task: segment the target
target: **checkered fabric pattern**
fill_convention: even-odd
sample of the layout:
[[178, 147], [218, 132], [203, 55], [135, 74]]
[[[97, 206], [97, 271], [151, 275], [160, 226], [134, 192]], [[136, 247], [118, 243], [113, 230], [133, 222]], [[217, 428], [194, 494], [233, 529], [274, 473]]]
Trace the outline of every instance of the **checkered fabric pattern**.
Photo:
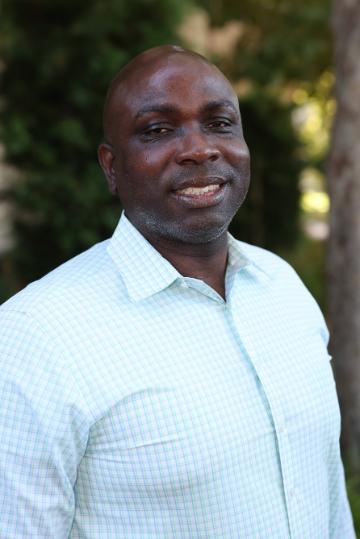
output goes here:
[[0, 538], [5, 539], [27, 538], [222, 539], [351, 539], [355, 537], [344, 485], [343, 470], [339, 450], [340, 417], [333, 376], [326, 348], [327, 332], [319, 309], [292, 269], [277, 256], [229, 237], [229, 258], [226, 276], [226, 301], [202, 281], [182, 276], [148, 243], [123, 215], [113, 237], [76, 257], [13, 297], [0, 308]]

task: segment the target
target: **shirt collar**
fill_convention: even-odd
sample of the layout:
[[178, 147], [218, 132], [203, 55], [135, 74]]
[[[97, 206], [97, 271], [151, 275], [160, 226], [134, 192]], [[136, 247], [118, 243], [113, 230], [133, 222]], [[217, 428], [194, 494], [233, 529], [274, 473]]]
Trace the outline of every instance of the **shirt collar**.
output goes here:
[[245, 267], [246, 266], [250, 266], [251, 262], [247, 256], [241, 251], [239, 244], [235, 238], [228, 232], [228, 266], [232, 271], [236, 272]]
[[146, 298], [164, 289], [173, 283], [177, 279], [182, 277], [179, 273], [142, 235], [132, 224], [127, 218], [123, 212], [108, 246], [108, 252], [120, 271], [130, 298], [136, 301]]
[[[144, 299], [168, 287], [178, 279], [182, 281], [183, 277], [142, 235], [127, 218], [123, 212], [107, 248], [109, 254], [120, 271], [130, 298], [135, 301]], [[229, 251], [228, 266], [232, 272], [237, 272], [245, 267], [253, 265], [252, 261], [244, 255], [238, 242], [228, 233], [228, 247]]]

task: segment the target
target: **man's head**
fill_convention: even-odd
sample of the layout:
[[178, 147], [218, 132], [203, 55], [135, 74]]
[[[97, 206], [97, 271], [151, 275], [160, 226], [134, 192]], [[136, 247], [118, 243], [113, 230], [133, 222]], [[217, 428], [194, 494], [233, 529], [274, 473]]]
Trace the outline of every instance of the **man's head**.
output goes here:
[[118, 193], [128, 218], [151, 243], [162, 238], [178, 243], [203, 243], [211, 241], [223, 235], [235, 213], [245, 198], [249, 182], [249, 153], [243, 135], [237, 98], [229, 82], [217, 68], [201, 56], [176, 46], [165, 46], [148, 50], [133, 59], [115, 78], [109, 87], [104, 110], [104, 126], [105, 142], [99, 148], [99, 159], [112, 193]]

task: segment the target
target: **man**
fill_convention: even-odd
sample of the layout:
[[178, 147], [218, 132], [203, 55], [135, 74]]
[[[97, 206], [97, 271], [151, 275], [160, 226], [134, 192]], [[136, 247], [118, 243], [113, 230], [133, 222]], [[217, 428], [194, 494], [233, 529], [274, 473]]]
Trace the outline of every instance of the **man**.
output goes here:
[[2, 537], [73, 538], [236, 538], [351, 539], [354, 535], [346, 494], [339, 448], [340, 417], [333, 378], [326, 349], [327, 332], [318, 307], [289, 266], [270, 252], [236, 241], [226, 232], [230, 221], [245, 198], [249, 182], [249, 153], [243, 136], [237, 98], [225, 77], [203, 57], [177, 47], [167, 46], [149, 50], [135, 58], [115, 77], [108, 92], [104, 113], [105, 142], [99, 147], [99, 158], [111, 191], [119, 195], [125, 211], [112, 238], [83, 253], [18, 294], [1, 308], [1, 480], [3, 498], [0, 519]]

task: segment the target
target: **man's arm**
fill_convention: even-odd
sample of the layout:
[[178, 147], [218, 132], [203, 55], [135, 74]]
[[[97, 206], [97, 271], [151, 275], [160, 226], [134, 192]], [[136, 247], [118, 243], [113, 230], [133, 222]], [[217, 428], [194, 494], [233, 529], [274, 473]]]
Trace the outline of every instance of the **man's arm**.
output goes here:
[[338, 480], [339, 488], [331, 490], [331, 495], [338, 498], [335, 505], [338, 509], [336, 513], [330, 515], [331, 524], [330, 529], [330, 539], [356, 539], [356, 537], [350, 508], [346, 490], [343, 466], [340, 458], [337, 464], [338, 474]]
[[[336, 470], [335, 476], [336, 484], [330, 486], [330, 539], [356, 539], [352, 517], [346, 490], [346, 485], [343, 465], [340, 453], [340, 446], [339, 449], [339, 459], [333, 463]], [[320, 332], [325, 345], [328, 349], [329, 341], [329, 332], [325, 320], [317, 303], [306, 289], [306, 294], [311, 300], [315, 308], [319, 321]], [[331, 361], [331, 356], [328, 357]], [[337, 509], [334, 511], [334, 506]]]
[[342, 514], [340, 518], [338, 529], [335, 535], [334, 534], [334, 539], [356, 539], [356, 536], [354, 528], [353, 521], [349, 505], [348, 500], [346, 495], [344, 495], [343, 502], [343, 510]]
[[0, 422], [0, 538], [68, 538], [73, 521], [75, 506], [73, 487], [76, 479], [77, 467], [86, 447], [87, 437], [87, 422], [81, 410], [82, 400], [76, 385], [69, 372], [69, 366], [64, 363], [54, 339], [47, 336], [39, 326], [25, 314], [0, 309], [0, 401], [1, 405]]

